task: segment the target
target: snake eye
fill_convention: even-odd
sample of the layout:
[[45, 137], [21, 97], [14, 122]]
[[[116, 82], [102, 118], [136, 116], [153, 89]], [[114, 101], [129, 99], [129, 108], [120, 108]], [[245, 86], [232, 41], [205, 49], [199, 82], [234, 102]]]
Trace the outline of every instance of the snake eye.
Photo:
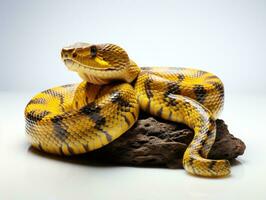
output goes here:
[[74, 52], [72, 55], [73, 58], [77, 57], [77, 53]]
[[91, 46], [90, 50], [91, 54], [91, 57], [96, 57], [97, 51], [97, 47], [95, 46]]

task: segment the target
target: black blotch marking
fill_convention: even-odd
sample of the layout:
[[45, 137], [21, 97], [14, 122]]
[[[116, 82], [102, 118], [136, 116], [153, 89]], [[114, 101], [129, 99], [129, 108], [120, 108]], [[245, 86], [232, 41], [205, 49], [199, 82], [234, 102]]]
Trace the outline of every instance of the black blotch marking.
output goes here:
[[178, 81], [179, 83], [183, 81], [185, 79], [185, 75], [183, 74], [178, 74]]
[[207, 93], [206, 89], [201, 85], [195, 85], [193, 88], [193, 90], [196, 96], [196, 101], [197, 101], [202, 104], [204, 101], [206, 97]]
[[164, 98], [165, 102], [166, 100], [167, 105], [170, 105], [175, 107], [176, 105], [177, 107], [177, 103], [175, 99], [171, 97]]
[[132, 106], [129, 101], [128, 101], [122, 97], [121, 93], [118, 91], [116, 91], [112, 93], [110, 97], [111, 102], [114, 103], [118, 104], [119, 107], [125, 107], [129, 108], [132, 107]]
[[89, 146], [88, 144], [82, 144], [82, 145], [86, 152], [89, 152], [90, 151]]
[[177, 95], [181, 93], [180, 86], [181, 85], [179, 85], [174, 82], [170, 82], [169, 84], [168, 82], [168, 88], [167, 93], [170, 94], [176, 94]]
[[105, 124], [105, 117], [101, 116], [100, 114], [101, 108], [93, 102], [94, 103], [91, 103], [87, 105], [80, 109], [80, 112], [85, 115], [92, 119], [96, 124], [96, 128], [99, 128], [100, 126]]
[[61, 155], [65, 155], [63, 151], [62, 146], [60, 146], [59, 149], [59, 151]]
[[224, 88], [222, 83], [216, 82], [211, 82], [210, 84], [214, 86], [215, 88], [219, 93], [219, 96], [222, 100], [224, 97]]
[[87, 105], [88, 103], [88, 97], [86, 95], [85, 99]]
[[150, 113], [151, 106], [151, 102], [149, 98], [148, 100], [148, 104], [147, 105], [146, 112]]
[[42, 146], [40, 142], [38, 145], [39, 150], [44, 151], [44, 148], [43, 150]]
[[55, 91], [51, 89], [48, 89], [48, 90], [41, 92], [49, 95], [50, 95], [54, 97], [58, 97], [61, 105], [62, 104], [64, 103], [64, 95], [60, 94], [60, 93]]
[[191, 112], [187, 111], [186, 113], [189, 118], [191, 116]]
[[102, 127], [104, 124], [105, 126], [106, 121], [105, 117], [101, 116], [100, 112], [101, 110], [101, 108], [93, 102], [89, 104], [80, 109], [80, 112], [85, 115], [87, 116], [95, 122], [95, 124], [94, 128], [102, 132], [106, 137], [109, 142], [112, 141], [112, 137], [108, 132], [103, 130]]
[[126, 122], [129, 128], [130, 124], [130, 121], [127, 117], [126, 115], [121, 114], [121, 115], [124, 119]]
[[99, 129], [106, 137], [108, 142], [111, 142], [112, 141], [112, 137], [108, 132], [101, 129]]
[[33, 104], [45, 104], [46, 103], [46, 99], [42, 98], [38, 98], [30, 100], [30, 103], [29, 101], [28, 105]]
[[30, 121], [31, 122], [35, 122], [35, 123], [42, 120], [43, 118], [49, 114], [51, 113], [49, 111], [45, 111], [38, 113], [37, 113], [34, 111], [30, 111], [30, 112], [26, 114], [26, 119]]
[[198, 151], [199, 155], [203, 156], [202, 155], [202, 149], [201, 149]]
[[[190, 108], [191, 107], [191, 103], [189, 101], [185, 101], [183, 104], [186, 108]], [[187, 114], [189, 113], [188, 111]]]
[[208, 137], [211, 137], [214, 133], [212, 131], [208, 131], [207, 134]]
[[204, 145], [205, 145], [207, 140], [203, 140], [200, 138], [199, 137], [198, 142], [201, 146], [198, 152], [203, 158], [203, 153]]
[[134, 119], [135, 121], [137, 117], [136, 116], [134, 112], [130, 112], [132, 115]]
[[[119, 91], [116, 91], [112, 93], [111, 98], [111, 102], [116, 104], [118, 105], [118, 109], [123, 112], [127, 112], [131, 113], [134, 119], [135, 120], [136, 120], [136, 116], [135, 113], [130, 111], [130, 108], [134, 106], [128, 101], [129, 100], [124, 99]], [[128, 125], [129, 127], [130, 125], [130, 120], [126, 117], [128, 116], [122, 115], [123, 116], [125, 120]]]
[[64, 142], [68, 136], [69, 134], [69, 133], [64, 127], [64, 125], [62, 121], [63, 120], [63, 116], [59, 115], [58, 115], [54, 117], [50, 120], [53, 122], [53, 132], [56, 137], [61, 141]]
[[194, 159], [193, 158], [189, 158], [188, 162], [190, 165], [194, 165], [193, 164]]
[[190, 157], [188, 163], [189, 161], [190, 166], [192, 169], [194, 174], [196, 174], [196, 172], [193, 166], [194, 160], [194, 159]]
[[168, 83], [167, 89], [165, 93], [164, 94], [164, 99], [163, 97], [164, 101], [168, 104], [167, 105], [175, 106], [177, 105], [176, 98], [175, 100], [172, 96], [171, 98], [171, 95], [179, 95], [181, 92], [180, 87], [177, 83], [173, 82], [169, 82], [171, 83]]
[[168, 118], [168, 120], [171, 120], [172, 118], [172, 111], [170, 111]]
[[[129, 112], [131, 113], [134, 118], [135, 120], [136, 118], [136, 117], [134, 113], [129, 111], [131, 107], [133, 107], [130, 102], [123, 98], [121, 94], [122, 93], [118, 91], [114, 91], [116, 92], [113, 92], [110, 98], [111, 102], [116, 104], [118, 105], [118, 109], [121, 111]], [[128, 125], [129, 127], [130, 125], [130, 120], [125, 115], [121, 114], [122, 116], [125, 120]]]
[[216, 165], [216, 161], [210, 161], [208, 168], [211, 170], [209, 171], [214, 171], [214, 166]]
[[206, 142], [206, 140], [201, 140], [200, 143], [203, 147], [204, 146]]
[[149, 99], [153, 97], [153, 94], [151, 90], [151, 85], [150, 85], [152, 81], [151, 82], [151, 78], [150, 80], [149, 78], [145, 80], [144, 85], [146, 93]]
[[70, 144], [67, 144], [67, 148], [71, 155], [72, 153], [72, 155], [75, 154], [74, 150], [68, 145]]
[[209, 129], [212, 130], [212, 129], [216, 129], [216, 123], [215, 119], [211, 118], [209, 120], [210, 125]]
[[162, 114], [163, 108], [162, 106], [157, 112], [157, 116], [161, 118]]
[[211, 125], [215, 125], [216, 123], [215, 119], [211, 118], [210, 117], [209, 121]]

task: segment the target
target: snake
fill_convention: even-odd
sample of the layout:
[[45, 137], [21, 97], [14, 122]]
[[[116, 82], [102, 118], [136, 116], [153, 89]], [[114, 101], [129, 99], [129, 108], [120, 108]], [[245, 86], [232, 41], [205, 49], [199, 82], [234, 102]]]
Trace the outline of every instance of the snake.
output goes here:
[[191, 175], [206, 177], [222, 177], [230, 175], [230, 162], [226, 160], [217, 160], [209, 159], [208, 155], [216, 138], [216, 120], [223, 108], [224, 102], [224, 87], [222, 81], [212, 73], [192, 68], [164, 67], [139, 67], [122, 47], [114, 44], [93, 44], [79, 42], [61, 49], [61, 58], [68, 69], [77, 73], [82, 79], [81, 83], [63, 85], [45, 90], [35, 95], [25, 107], [26, 134], [29, 141], [32, 146], [42, 151], [63, 156], [86, 153], [100, 148], [110, 143], [127, 131], [134, 125], [138, 118], [140, 110], [168, 121], [185, 124], [194, 131], [194, 136], [184, 153], [182, 162], [185, 170]]

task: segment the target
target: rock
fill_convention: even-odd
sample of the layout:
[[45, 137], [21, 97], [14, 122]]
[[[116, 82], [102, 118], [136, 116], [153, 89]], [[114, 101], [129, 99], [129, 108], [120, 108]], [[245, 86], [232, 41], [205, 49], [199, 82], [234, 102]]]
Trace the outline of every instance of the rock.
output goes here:
[[[171, 168], [182, 168], [182, 160], [183, 154], [193, 137], [194, 133], [192, 130], [185, 125], [167, 121], [152, 117], [147, 116], [142, 113], [136, 124], [129, 130], [113, 142], [100, 149], [90, 153], [93, 158], [100, 161], [104, 160], [105, 162], [116, 163], [125, 165], [144, 166], [165, 166]], [[244, 153], [245, 149], [245, 144], [239, 139], [230, 134], [224, 121], [220, 119], [216, 120], [217, 128], [217, 134], [215, 142], [209, 154], [209, 158], [216, 159], [226, 159], [231, 160]]]

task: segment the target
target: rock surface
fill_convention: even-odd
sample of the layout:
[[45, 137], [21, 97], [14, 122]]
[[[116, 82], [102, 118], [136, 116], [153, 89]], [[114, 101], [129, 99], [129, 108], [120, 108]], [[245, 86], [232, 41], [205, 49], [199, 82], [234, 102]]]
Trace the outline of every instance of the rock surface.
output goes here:
[[[110, 163], [116, 163], [125, 165], [144, 166], [162, 166], [172, 168], [182, 168], [182, 160], [183, 154], [194, 135], [193, 131], [183, 124], [179, 124], [152, 117], [147, 116], [142, 113], [136, 124], [129, 130], [113, 142], [102, 148], [96, 151], [89, 153], [94, 159]], [[226, 159], [231, 160], [244, 153], [245, 149], [245, 144], [240, 139], [236, 138], [231, 134], [229, 132], [226, 125], [223, 120], [218, 119], [216, 122], [217, 126], [217, 134], [215, 142], [209, 154], [209, 158], [218, 159]]]

